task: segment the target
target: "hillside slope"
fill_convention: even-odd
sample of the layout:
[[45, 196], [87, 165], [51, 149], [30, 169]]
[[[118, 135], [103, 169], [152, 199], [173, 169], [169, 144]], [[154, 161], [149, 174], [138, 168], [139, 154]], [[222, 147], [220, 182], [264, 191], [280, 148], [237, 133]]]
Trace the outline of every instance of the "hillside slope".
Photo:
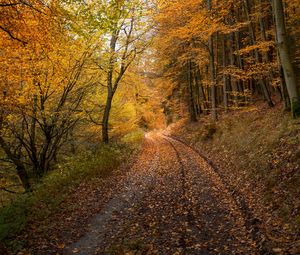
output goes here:
[[197, 123], [191, 123], [183, 121], [176, 123], [170, 127], [171, 134], [187, 142], [202, 152], [217, 167], [225, 181], [233, 192], [241, 195], [245, 200], [249, 209], [253, 212], [258, 227], [264, 234], [262, 238], [269, 251], [279, 254], [300, 254], [300, 152], [300, 126], [299, 120], [291, 120], [289, 114], [283, 112], [279, 106], [272, 109], [260, 105], [244, 111], [234, 112], [221, 116], [220, 120], [215, 124], [211, 122], [209, 117], [203, 118]]

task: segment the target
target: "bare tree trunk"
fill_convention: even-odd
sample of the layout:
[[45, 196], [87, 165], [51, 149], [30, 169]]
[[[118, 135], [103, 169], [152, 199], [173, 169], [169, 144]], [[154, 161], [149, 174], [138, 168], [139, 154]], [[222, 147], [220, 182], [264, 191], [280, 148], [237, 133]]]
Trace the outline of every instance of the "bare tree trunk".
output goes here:
[[[208, 42], [209, 50], [209, 54], [210, 62], [209, 66], [210, 72], [210, 77], [211, 85], [210, 83], [211, 89], [210, 87], [211, 95], [211, 105], [212, 117], [213, 121], [217, 121], [218, 117], [217, 115], [216, 102], [216, 82], [215, 75], [214, 50], [214, 42], [213, 35], [211, 35]], [[208, 10], [210, 10], [212, 9], [211, 0], [207, 0]]]
[[124, 50], [121, 56], [116, 56], [117, 52], [116, 48], [117, 42], [120, 43], [119, 37], [120, 35], [120, 31], [121, 27], [115, 29], [112, 33], [110, 43], [110, 54], [108, 71], [107, 80], [107, 98], [104, 113], [102, 120], [102, 140], [105, 144], [109, 142], [109, 135], [108, 131], [110, 111], [111, 110], [113, 97], [126, 71], [135, 58], [137, 54], [140, 54], [144, 49], [137, 50], [135, 46], [131, 48], [130, 46], [135, 40], [131, 39], [134, 31], [134, 26], [135, 18], [133, 15], [131, 18], [130, 24], [128, 27], [128, 31], [124, 30], [126, 35], [124, 46]]
[[192, 76], [192, 65], [191, 60], [189, 60], [187, 66], [187, 78], [188, 82], [189, 100], [190, 118], [191, 121], [196, 122], [197, 122], [197, 118], [196, 113], [194, 95], [193, 81]]
[[[232, 76], [231, 79], [231, 84], [232, 90], [231, 90], [233, 97], [233, 102], [235, 107], [239, 106], [238, 105], [238, 98], [239, 100], [238, 93], [238, 88], [237, 83], [238, 83], [235, 77]], [[230, 53], [230, 65], [233, 67], [235, 64], [234, 47], [235, 47], [234, 38], [234, 31], [230, 36], [230, 45], [229, 49]]]
[[109, 132], [108, 134], [109, 118], [112, 104], [113, 94], [113, 77], [115, 60], [116, 56], [115, 57], [117, 38], [118, 40], [118, 31], [114, 31], [111, 38], [110, 43], [110, 53], [109, 68], [107, 76], [107, 96], [106, 101], [103, 118], [102, 119], [102, 139], [103, 143], [109, 143]]
[[13, 163], [16, 167], [17, 173], [24, 188], [26, 192], [30, 191], [31, 190], [31, 186], [29, 182], [29, 178], [27, 172], [23, 163], [16, 155], [14, 155], [9, 146], [1, 136], [0, 137], [0, 145], [3, 149], [8, 157]]
[[211, 105], [212, 117], [214, 121], [217, 121], [218, 117], [217, 115], [216, 104], [216, 97], [215, 72], [214, 56], [213, 41], [213, 36], [211, 36], [209, 40], [210, 58], [210, 67], [211, 91]]
[[[226, 74], [223, 74], [223, 99], [225, 112], [229, 111], [228, 110], [228, 101], [227, 88], [228, 78]], [[223, 70], [225, 69], [227, 65], [227, 60], [226, 62], [227, 57], [226, 52], [226, 40], [225, 35], [223, 35], [222, 40], [222, 60]]]
[[104, 113], [102, 121], [102, 141], [107, 144], [108, 142], [109, 144], [109, 132], [108, 128], [109, 124], [109, 119], [112, 103], [112, 99], [113, 97], [109, 92], [107, 96], [106, 103]]
[[[251, 44], [254, 45], [256, 44], [256, 37], [254, 29], [253, 23], [250, 18], [250, 11], [249, 2], [248, 0], [244, 0], [244, 7], [247, 20], [249, 23], [249, 32], [251, 40]], [[271, 98], [270, 93], [265, 82], [262, 78], [258, 78], [260, 79], [258, 81], [262, 89], [265, 99], [270, 107], [273, 107], [274, 105]], [[259, 54], [257, 49], [254, 49], [254, 54], [256, 63], [260, 63], [260, 61]]]
[[279, 52], [280, 60], [284, 73], [285, 80], [290, 100], [292, 116], [295, 118], [300, 116], [300, 99], [298, 90], [297, 85], [297, 80], [295, 72], [292, 63], [288, 48], [289, 47], [287, 37], [286, 29], [285, 24], [283, 4], [282, 0], [273, 0], [273, 11], [275, 16], [277, 40], [277, 45]]
[[195, 78], [197, 85], [198, 83], [199, 90], [199, 94], [202, 98], [202, 103], [203, 107], [202, 108], [205, 114], [208, 114], [209, 105], [208, 104], [208, 100], [206, 95], [205, 90], [201, 81], [201, 72], [199, 68], [198, 66], [195, 72]]
[[[284, 109], [285, 111], [289, 111], [291, 110], [291, 106], [288, 93], [287, 88], [285, 81], [284, 74], [282, 66], [280, 62], [279, 50], [277, 46], [276, 51], [276, 56], [278, 64], [278, 71], [280, 79], [280, 86], [282, 99], [284, 103]], [[277, 31], [275, 34], [275, 41], [277, 45], [278, 43]], [[275, 16], [273, 13], [273, 18], [275, 21]]]

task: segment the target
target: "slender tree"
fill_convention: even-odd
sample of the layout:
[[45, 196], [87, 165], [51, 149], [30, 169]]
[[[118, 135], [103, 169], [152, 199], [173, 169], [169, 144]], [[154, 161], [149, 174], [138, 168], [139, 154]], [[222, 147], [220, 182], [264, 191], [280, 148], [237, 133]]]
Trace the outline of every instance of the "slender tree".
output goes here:
[[297, 78], [295, 72], [290, 55], [289, 50], [289, 45], [285, 23], [284, 9], [282, 0], [273, 0], [273, 10], [275, 18], [276, 25], [277, 43], [278, 51], [279, 49], [280, 60], [283, 70], [286, 84], [290, 100], [292, 116], [295, 118], [300, 116], [300, 98], [298, 89], [297, 84]]

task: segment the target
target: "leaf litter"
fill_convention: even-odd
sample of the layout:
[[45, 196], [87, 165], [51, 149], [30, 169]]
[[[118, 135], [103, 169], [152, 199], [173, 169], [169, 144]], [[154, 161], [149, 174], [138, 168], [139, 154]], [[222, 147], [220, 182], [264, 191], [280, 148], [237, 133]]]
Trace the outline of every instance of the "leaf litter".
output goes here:
[[122, 175], [116, 175], [103, 181], [99, 186], [84, 183], [77, 188], [61, 213], [49, 218], [44, 224], [47, 231], [31, 234], [31, 238], [28, 244], [29, 249], [21, 254], [36, 254], [40, 255], [53, 254], [79, 254], [83, 255], [104, 254], [125, 254], [129, 255], [148, 254], [178, 255], [185, 254], [245, 254], [249, 255], [260, 254], [255, 243], [245, 225], [245, 220], [231, 195], [207, 162], [198, 154], [189, 147], [159, 133], [153, 132], [147, 135], [141, 152], [132, 166]]

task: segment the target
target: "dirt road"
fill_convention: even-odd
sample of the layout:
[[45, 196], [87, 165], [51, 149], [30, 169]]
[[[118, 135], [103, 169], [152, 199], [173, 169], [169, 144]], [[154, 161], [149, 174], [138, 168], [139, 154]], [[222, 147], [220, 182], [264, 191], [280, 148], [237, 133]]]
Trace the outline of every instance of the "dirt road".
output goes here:
[[245, 227], [244, 219], [234, 201], [218, 176], [204, 159], [189, 147], [177, 141], [158, 133], [148, 133], [146, 137], [143, 149], [136, 162], [126, 177], [122, 191], [107, 203], [98, 215], [91, 219], [88, 232], [78, 241], [65, 249], [64, 254], [154, 254], [245, 254], [249, 255], [257, 253], [255, 245]]

